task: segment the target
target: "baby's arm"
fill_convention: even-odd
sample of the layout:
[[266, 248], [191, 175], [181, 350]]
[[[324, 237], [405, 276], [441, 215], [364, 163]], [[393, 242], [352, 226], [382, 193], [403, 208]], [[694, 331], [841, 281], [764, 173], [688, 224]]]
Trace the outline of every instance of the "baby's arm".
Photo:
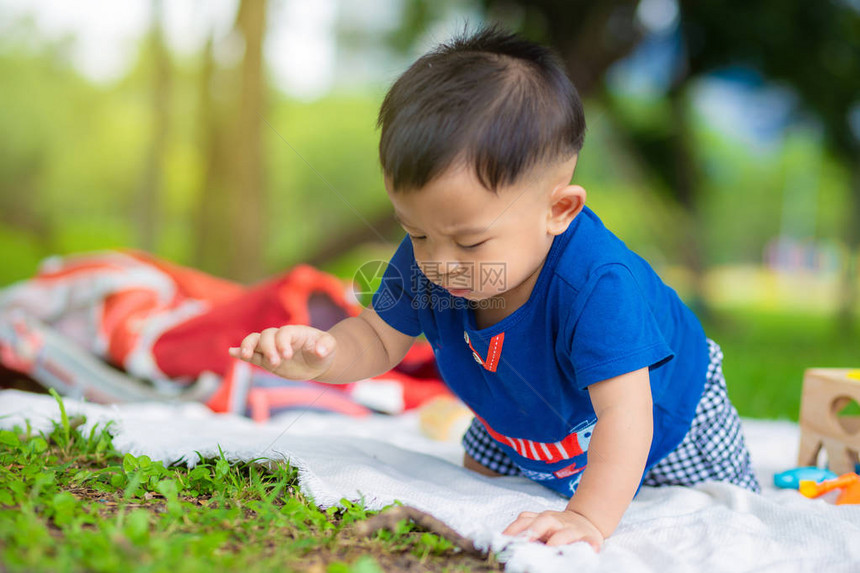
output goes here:
[[541, 513], [525, 512], [504, 531], [513, 536], [528, 529], [533, 539], [539, 539], [550, 545], [559, 545], [584, 540], [597, 549], [615, 529], [633, 498], [641, 481], [653, 435], [652, 406], [648, 368], [638, 370], [588, 386], [591, 400], [598, 419], [594, 429], [587, 454], [588, 462], [575, 494], [563, 512], [546, 511]]
[[352, 382], [377, 375], [389, 370], [400, 362], [414, 342], [416, 337], [405, 335], [384, 322], [373, 309], [368, 307], [357, 316], [344, 319], [326, 332], [309, 326], [293, 325], [267, 329], [259, 333], [252, 333], [244, 339], [239, 347], [229, 349], [230, 355], [259, 366], [285, 378], [301, 380], [311, 379], [336, 384]]

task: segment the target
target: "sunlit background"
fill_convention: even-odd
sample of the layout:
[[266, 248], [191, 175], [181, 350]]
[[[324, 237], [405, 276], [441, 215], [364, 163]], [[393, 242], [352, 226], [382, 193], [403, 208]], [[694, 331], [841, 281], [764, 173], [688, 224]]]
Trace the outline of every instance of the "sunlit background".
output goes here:
[[445, 0], [146, 0], [100, 1], [0, 0], [0, 287], [33, 275], [40, 260], [50, 255], [132, 247], [250, 285], [305, 261], [348, 280], [362, 262], [389, 257], [403, 233], [392, 219], [376, 157], [375, 113], [388, 86], [421, 52], [467, 27], [496, 22], [558, 49], [586, 102], [588, 132], [575, 180], [588, 189], [590, 205], [627, 244], [647, 258], [700, 314], [710, 335], [724, 347], [730, 392], [743, 416], [796, 418], [803, 368], [814, 366], [858, 367], [858, 244], [860, 240], [860, 3], [856, 0], [685, 1], [667, 0], [557, 1]]

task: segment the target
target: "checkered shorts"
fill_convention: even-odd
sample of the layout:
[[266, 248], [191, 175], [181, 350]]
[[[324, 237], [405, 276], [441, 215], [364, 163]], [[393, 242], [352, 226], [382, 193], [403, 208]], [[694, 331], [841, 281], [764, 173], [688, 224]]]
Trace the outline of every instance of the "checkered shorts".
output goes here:
[[[722, 372], [722, 352], [715, 342], [708, 340], [710, 357], [705, 387], [689, 431], [678, 446], [648, 471], [641, 483], [646, 486], [689, 485], [710, 480], [729, 482], [755, 492], [760, 492], [760, 487], [752, 469], [749, 453], [746, 447], [738, 414], [728, 398], [725, 379]], [[474, 418], [462, 441], [466, 453], [482, 465], [495, 472], [504, 475], [521, 475], [522, 471], [507, 455], [478, 420]]]

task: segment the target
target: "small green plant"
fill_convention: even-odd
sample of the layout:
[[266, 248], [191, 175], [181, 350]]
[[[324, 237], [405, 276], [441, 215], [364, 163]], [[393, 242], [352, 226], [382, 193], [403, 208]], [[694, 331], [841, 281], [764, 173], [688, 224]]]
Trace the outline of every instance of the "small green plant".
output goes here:
[[49, 393], [53, 396], [57, 403], [60, 411], [63, 441], [59, 445], [64, 448], [68, 446], [70, 441], [70, 432], [71, 426], [65, 408], [64, 402], [54, 388], [50, 388]]
[[430, 555], [442, 555], [454, 549], [454, 545], [449, 540], [434, 534], [425, 532], [421, 534], [419, 541], [412, 551], [418, 557], [423, 559]]
[[299, 493], [296, 470], [285, 464], [263, 459], [247, 463], [231, 463], [222, 450], [214, 460], [199, 456], [194, 467], [166, 465], [145, 455], [120, 454], [113, 448], [109, 424], [81, 433], [85, 419], [67, 416], [61, 397], [55, 395], [61, 413], [49, 432], [34, 434], [31, 428], [0, 431], [0, 563], [3, 571], [168, 571], [174, 573], [240, 570], [247, 572], [320, 570], [365, 573], [413, 568], [420, 562], [425, 570], [499, 571], [498, 564], [457, 553], [440, 537], [420, 531], [410, 521], [399, 522], [394, 531], [379, 531], [369, 538], [355, 534], [352, 526], [375, 514], [361, 503], [343, 499], [337, 507], [321, 510]]

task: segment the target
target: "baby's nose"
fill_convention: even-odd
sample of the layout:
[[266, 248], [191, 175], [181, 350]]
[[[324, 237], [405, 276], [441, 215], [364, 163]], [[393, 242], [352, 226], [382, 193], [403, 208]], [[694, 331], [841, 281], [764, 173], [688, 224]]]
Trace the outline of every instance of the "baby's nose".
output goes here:
[[454, 277], [462, 275], [466, 270], [464, 266], [458, 263], [449, 263], [446, 273], [446, 276], [450, 277]]
[[468, 264], [460, 264], [455, 267], [451, 268], [442, 281], [447, 288], [461, 288], [470, 289], [474, 288], [473, 282], [474, 278], [471, 273]]
[[423, 264], [422, 270], [428, 278], [435, 282], [446, 282], [464, 274], [467, 270], [464, 266], [456, 262], [451, 262], [436, 261]]

